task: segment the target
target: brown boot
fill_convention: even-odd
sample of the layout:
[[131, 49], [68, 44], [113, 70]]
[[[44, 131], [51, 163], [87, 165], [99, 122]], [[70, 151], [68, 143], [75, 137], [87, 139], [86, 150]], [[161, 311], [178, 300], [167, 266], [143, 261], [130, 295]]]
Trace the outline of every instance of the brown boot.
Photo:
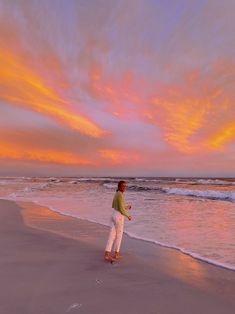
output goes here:
[[120, 259], [124, 257], [120, 254], [120, 252], [115, 251], [114, 258], [116, 259]]
[[109, 262], [112, 263], [116, 260], [111, 256], [109, 251], [105, 251], [104, 260]]

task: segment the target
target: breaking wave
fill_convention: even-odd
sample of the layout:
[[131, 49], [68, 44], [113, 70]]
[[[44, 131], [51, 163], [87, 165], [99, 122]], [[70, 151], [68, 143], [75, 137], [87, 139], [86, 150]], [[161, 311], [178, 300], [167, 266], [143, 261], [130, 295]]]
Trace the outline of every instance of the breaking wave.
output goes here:
[[201, 197], [213, 199], [219, 199], [224, 200], [235, 201], [235, 192], [227, 191], [228, 192], [224, 191], [204, 190], [195, 190], [176, 188], [170, 188], [166, 187], [161, 189], [168, 194], [173, 194], [187, 196]]

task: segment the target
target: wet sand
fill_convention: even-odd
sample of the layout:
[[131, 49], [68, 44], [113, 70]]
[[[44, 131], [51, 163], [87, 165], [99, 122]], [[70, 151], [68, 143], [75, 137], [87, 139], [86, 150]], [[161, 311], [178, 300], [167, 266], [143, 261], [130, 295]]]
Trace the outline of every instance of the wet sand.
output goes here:
[[103, 260], [104, 248], [108, 237], [109, 227], [59, 214], [48, 209], [31, 203], [16, 203], [0, 199], [0, 244], [1, 256], [0, 263], [0, 314], [52, 314], [69, 313], [104, 314], [108, 313], [149, 314], [182, 314], [186, 313], [219, 314], [235, 313], [235, 271], [224, 269], [195, 259], [176, 250], [162, 247], [152, 243], [131, 238], [124, 234], [121, 250], [125, 258], [111, 265]]

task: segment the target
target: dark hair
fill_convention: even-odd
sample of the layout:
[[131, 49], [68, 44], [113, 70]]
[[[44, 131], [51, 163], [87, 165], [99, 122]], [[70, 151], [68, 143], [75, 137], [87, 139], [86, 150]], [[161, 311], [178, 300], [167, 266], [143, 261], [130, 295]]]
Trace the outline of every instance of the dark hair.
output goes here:
[[118, 187], [116, 191], [119, 191], [121, 186], [121, 185], [126, 183], [126, 181], [122, 180], [118, 182]]

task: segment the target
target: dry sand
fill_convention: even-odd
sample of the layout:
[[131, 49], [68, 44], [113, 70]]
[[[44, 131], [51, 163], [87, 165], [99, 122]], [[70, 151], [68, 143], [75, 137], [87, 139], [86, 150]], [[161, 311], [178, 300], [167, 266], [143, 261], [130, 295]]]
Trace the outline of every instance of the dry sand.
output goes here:
[[0, 199], [0, 249], [1, 253], [0, 278], [0, 314], [58, 314], [67, 313], [106, 314], [110, 313], [137, 314], [192, 314], [196, 313], [205, 314], [235, 314], [235, 272], [205, 263], [194, 259], [173, 249], [169, 249], [145, 241], [133, 239], [124, 234], [121, 250], [125, 258], [112, 265], [103, 260], [104, 249], [110, 228], [98, 224], [77, 219], [56, 213], [46, 208], [27, 203], [16, 203]]

